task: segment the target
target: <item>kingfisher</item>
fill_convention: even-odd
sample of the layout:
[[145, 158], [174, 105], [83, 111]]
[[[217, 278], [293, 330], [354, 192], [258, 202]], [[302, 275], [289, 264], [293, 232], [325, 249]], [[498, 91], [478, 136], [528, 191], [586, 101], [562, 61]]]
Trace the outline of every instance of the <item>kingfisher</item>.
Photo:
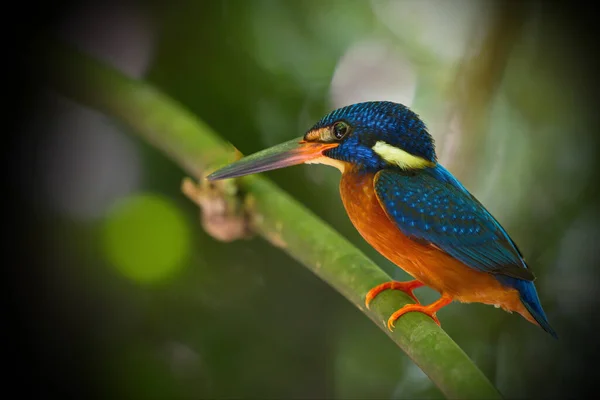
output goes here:
[[[509, 312], [518, 313], [556, 338], [557, 334], [551, 326], [543, 309], [534, 283], [535, 277], [517, 246], [497, 220], [437, 159], [434, 140], [426, 125], [416, 113], [404, 105], [387, 101], [369, 101], [338, 108], [326, 115], [307, 131], [303, 136], [243, 158], [212, 173], [206, 178], [211, 181], [242, 176], [304, 163], [330, 165], [341, 171], [340, 191], [342, 202], [353, 225], [367, 242], [386, 258], [409, 274], [414, 280], [385, 282], [371, 289], [365, 296], [366, 307], [381, 291], [393, 289], [407, 293], [415, 302], [402, 307], [389, 317], [386, 325], [391, 331], [399, 317], [410, 312], [422, 312], [440, 325], [436, 312], [452, 302], [490, 304]], [[429, 305], [422, 305], [412, 291], [424, 285], [440, 292], [440, 298]]]

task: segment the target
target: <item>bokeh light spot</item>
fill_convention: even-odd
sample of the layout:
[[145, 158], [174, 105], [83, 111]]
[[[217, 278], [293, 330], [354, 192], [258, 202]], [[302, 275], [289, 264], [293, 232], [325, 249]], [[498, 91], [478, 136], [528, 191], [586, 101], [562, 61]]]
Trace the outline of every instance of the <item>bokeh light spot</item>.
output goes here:
[[365, 101], [384, 100], [397, 102], [410, 107], [416, 94], [417, 76], [411, 61], [400, 52], [396, 50], [392, 43], [373, 39], [368, 39], [352, 44], [338, 62], [331, 83], [331, 95], [334, 108]]
[[152, 194], [141, 194], [125, 198], [117, 203], [110, 211], [106, 219], [103, 231], [103, 239], [105, 255], [114, 267], [126, 277], [141, 283], [151, 283], [163, 280], [179, 271], [184, 265], [190, 250], [190, 231], [184, 216], [177, 206], [165, 198]]

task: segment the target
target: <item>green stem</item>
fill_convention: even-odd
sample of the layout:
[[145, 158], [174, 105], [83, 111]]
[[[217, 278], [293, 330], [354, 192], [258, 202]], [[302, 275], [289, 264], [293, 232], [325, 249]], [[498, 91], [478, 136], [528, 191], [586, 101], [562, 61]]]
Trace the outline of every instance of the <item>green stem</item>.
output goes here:
[[[398, 291], [385, 291], [375, 299], [370, 311], [364, 307], [365, 294], [374, 286], [392, 279], [348, 241], [320, 219], [264, 177], [251, 175], [238, 181], [252, 201], [253, 219], [257, 233], [292, 256], [341, 293], [387, 334], [429, 377], [448, 398], [474, 399], [501, 398], [499, 393], [456, 343], [428, 317], [419, 313], [410, 313], [399, 319], [393, 332], [387, 329], [386, 322], [391, 313], [412, 301], [408, 296]], [[54, 46], [48, 58], [50, 65], [50, 84], [59, 92], [76, 101], [94, 108], [124, 123], [134, 132], [164, 152], [187, 171], [198, 179], [204, 179], [206, 167], [220, 165], [232, 160], [232, 148], [209, 128], [181, 106], [146, 83], [129, 78], [117, 71], [87, 56], [66, 47]]]

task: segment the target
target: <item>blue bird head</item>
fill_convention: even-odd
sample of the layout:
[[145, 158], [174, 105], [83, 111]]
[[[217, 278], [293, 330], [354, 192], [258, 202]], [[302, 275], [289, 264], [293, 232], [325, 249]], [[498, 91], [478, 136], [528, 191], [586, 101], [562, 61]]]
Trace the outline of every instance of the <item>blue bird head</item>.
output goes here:
[[379, 170], [390, 164], [394, 164], [408, 168], [436, 164], [436, 157], [434, 141], [429, 133], [425, 124], [418, 115], [402, 104], [384, 101], [373, 101], [354, 104], [337, 109], [325, 116], [312, 127], [304, 136], [304, 140], [308, 142], [339, 143], [337, 147], [323, 151], [324, 156], [348, 163], [359, 169], [366, 170]]
[[320, 163], [332, 165], [343, 171], [348, 168], [365, 171], [376, 171], [390, 166], [405, 169], [416, 169], [435, 166], [437, 161], [435, 151], [434, 141], [428, 131], [424, 122], [409, 108], [401, 104], [385, 101], [374, 101], [354, 104], [334, 110], [322, 118], [302, 137], [256, 153], [233, 163], [211, 174], [206, 178], [213, 180], [236, 177], [285, 167], [303, 163]]

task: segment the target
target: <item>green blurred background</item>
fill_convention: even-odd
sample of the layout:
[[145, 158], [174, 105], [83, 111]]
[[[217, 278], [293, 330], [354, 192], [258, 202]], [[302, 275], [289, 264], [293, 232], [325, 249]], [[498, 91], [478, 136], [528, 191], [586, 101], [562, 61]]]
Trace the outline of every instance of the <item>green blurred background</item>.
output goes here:
[[[424, 119], [436, 141], [440, 159], [500, 220], [523, 252], [536, 275], [541, 300], [561, 339], [557, 341], [520, 317], [480, 304], [453, 304], [438, 313], [445, 329], [507, 398], [562, 398], [592, 384], [586, 362], [598, 353], [586, 346], [595, 320], [598, 252], [596, 114], [590, 102], [589, 75], [582, 42], [565, 16], [541, 2], [358, 0], [220, 0], [206, 1], [182, 0], [171, 2], [74, 3], [55, 25], [57, 35], [131, 76], [148, 81], [180, 102], [246, 155], [303, 134], [320, 117], [334, 108], [364, 100], [391, 100], [408, 105]], [[198, 208], [179, 191], [184, 172], [163, 154], [109, 118], [74, 103], [49, 90], [43, 90], [26, 123], [30, 131], [40, 134], [21, 154], [29, 172], [22, 186], [36, 223], [31, 251], [44, 265], [24, 286], [29, 347], [47, 387], [65, 395], [138, 399], [255, 398], [442, 398], [441, 393], [392, 341], [340, 295], [289, 256], [258, 238], [228, 243], [217, 242], [200, 228]], [[265, 174], [342, 233], [398, 281], [409, 276], [371, 249], [351, 226], [338, 195], [339, 172], [324, 166], [301, 166]], [[416, 293], [426, 303], [438, 295], [425, 287]]]

